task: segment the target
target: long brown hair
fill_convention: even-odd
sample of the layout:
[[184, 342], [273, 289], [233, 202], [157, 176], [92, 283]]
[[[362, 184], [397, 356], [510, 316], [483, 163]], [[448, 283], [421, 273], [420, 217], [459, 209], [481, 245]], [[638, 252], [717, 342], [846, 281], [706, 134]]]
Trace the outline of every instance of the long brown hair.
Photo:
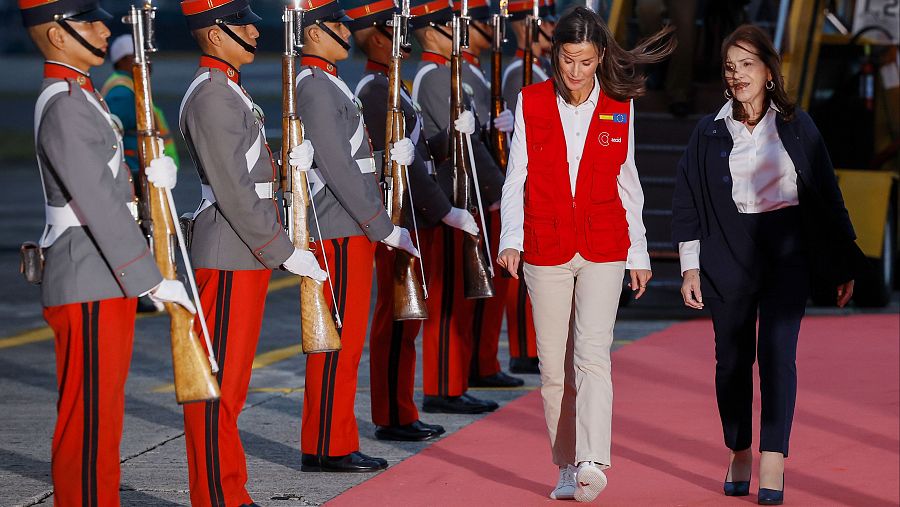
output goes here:
[[565, 87], [560, 66], [560, 55], [563, 45], [568, 44], [592, 43], [601, 57], [601, 61], [596, 72], [602, 91], [615, 100], [623, 101], [643, 95], [646, 90], [645, 83], [646, 77], [638, 71], [638, 66], [662, 61], [672, 53], [677, 43], [670, 34], [674, 31], [674, 27], [666, 27], [644, 40], [631, 51], [624, 50], [617, 42], [600, 16], [583, 6], [577, 6], [568, 10], [559, 20], [554, 30], [551, 53], [551, 59], [556, 91], [569, 103], [571, 99], [571, 92]]
[[727, 70], [726, 65], [727, 52], [732, 47], [738, 47], [759, 57], [772, 76], [773, 89], [765, 88], [765, 104], [757, 118], [749, 118], [742, 104], [737, 99], [731, 98], [733, 119], [752, 125], [759, 123], [772, 103], [777, 107], [786, 121], [790, 121], [794, 118], [795, 105], [787, 95], [781, 70], [781, 60], [779, 55], [766, 32], [754, 25], [746, 24], [740, 26], [724, 40], [721, 48], [722, 66], [722, 79], [727, 91], [726, 95], [730, 95], [730, 88], [726, 75]]

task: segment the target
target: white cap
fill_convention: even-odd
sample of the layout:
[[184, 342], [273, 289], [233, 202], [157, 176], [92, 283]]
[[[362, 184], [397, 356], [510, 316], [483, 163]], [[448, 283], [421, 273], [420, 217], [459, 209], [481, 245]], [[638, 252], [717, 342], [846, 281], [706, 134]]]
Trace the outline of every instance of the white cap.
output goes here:
[[128, 34], [124, 34], [115, 38], [110, 46], [109, 51], [110, 62], [114, 64], [124, 57], [130, 55], [134, 55], [134, 47], [132, 35]]

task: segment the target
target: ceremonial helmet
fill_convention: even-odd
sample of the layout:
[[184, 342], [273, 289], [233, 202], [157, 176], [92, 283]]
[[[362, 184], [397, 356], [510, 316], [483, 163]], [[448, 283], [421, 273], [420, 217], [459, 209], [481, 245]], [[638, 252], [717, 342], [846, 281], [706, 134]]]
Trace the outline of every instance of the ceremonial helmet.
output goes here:
[[189, 29], [194, 30], [216, 25], [228, 25], [241, 26], [261, 22], [262, 18], [251, 9], [249, 0], [183, 0], [181, 4], [182, 13], [186, 16]]
[[353, 19], [347, 24], [351, 31], [355, 31], [371, 27], [384, 27], [394, 14], [400, 10], [394, 0], [347, 0], [344, 4], [346, 7], [346, 15]]
[[410, 5], [410, 12], [413, 17], [411, 24], [413, 29], [419, 29], [431, 26], [437, 26], [444, 25], [449, 22], [453, 18], [452, 0], [411, 0]]
[[95, 0], [19, 0], [18, 5], [22, 15], [24, 26], [29, 27], [55, 21], [59, 22], [66, 21], [84, 22], [103, 21], [112, 19], [111, 15], [101, 7], [99, 1]]
[[533, 8], [536, 1], [539, 6], [539, 15], [541, 6], [545, 3], [545, 0], [514, 0], [509, 2], [508, 7], [509, 21], [517, 21], [525, 19], [525, 17], [533, 13]]
[[[486, 22], [490, 20], [492, 12], [491, 11], [491, 4], [489, 0], [468, 0], [468, 14], [471, 19]], [[460, 13], [462, 4], [461, 0], [455, 0], [453, 6], [454, 13]]]

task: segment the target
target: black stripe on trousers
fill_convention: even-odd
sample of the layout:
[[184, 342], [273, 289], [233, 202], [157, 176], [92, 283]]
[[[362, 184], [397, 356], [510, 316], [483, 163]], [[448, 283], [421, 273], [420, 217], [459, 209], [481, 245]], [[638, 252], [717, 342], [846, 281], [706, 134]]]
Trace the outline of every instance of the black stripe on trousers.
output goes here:
[[529, 354], [527, 346], [527, 338], [528, 334], [527, 329], [527, 287], [524, 280], [520, 277], [518, 286], [517, 303], [517, 312], [518, 334], [517, 338], [519, 345], [519, 358], [528, 358]]
[[[322, 390], [320, 406], [320, 422], [319, 439], [317, 450], [318, 456], [329, 456], [335, 388], [340, 352], [336, 351], [327, 353], [323, 371]], [[336, 292], [337, 306], [335, 310], [343, 322], [345, 315], [348, 273], [348, 246], [350, 237], [332, 240], [332, 245], [335, 252], [335, 270], [333, 288]], [[337, 333], [341, 334], [342, 328]]]
[[84, 372], [83, 391], [83, 418], [82, 467], [82, 505], [93, 507], [98, 506], [97, 478], [98, 440], [99, 424], [98, 420], [99, 404], [99, 349], [97, 345], [99, 333], [99, 301], [81, 304], [82, 314], [83, 363]]
[[439, 333], [438, 382], [438, 396], [447, 396], [449, 391], [449, 345], [452, 320], [451, 315], [453, 310], [456, 266], [455, 265], [453, 228], [447, 226], [443, 226], [444, 244], [444, 282], [442, 293], [442, 300], [440, 316]]
[[[220, 400], [205, 402], [206, 429], [205, 433], [206, 441], [206, 465], [208, 486], [211, 505], [225, 507], [224, 495], [221, 480], [220, 457], [218, 436], [220, 407]], [[233, 271], [220, 271], [218, 275], [213, 336], [213, 346], [216, 351], [216, 358], [220, 369], [216, 376], [220, 387], [223, 380], [230, 313], [230, 306], [233, 278]]]
[[398, 401], [399, 379], [399, 368], [404, 332], [404, 322], [395, 320], [392, 324], [392, 330], [389, 354], [388, 368], [389, 414], [389, 424], [392, 426], [399, 426], [399, 405]]

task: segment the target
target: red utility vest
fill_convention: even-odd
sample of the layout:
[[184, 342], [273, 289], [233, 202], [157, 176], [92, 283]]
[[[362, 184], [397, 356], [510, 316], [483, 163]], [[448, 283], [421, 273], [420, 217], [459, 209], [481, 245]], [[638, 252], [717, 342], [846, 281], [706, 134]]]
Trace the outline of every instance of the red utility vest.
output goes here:
[[526, 133], [528, 161], [524, 203], [524, 261], [533, 265], [547, 266], [565, 264], [577, 253], [590, 262], [613, 262], [626, 260], [630, 243], [625, 211], [618, 192], [617, 178], [628, 154], [630, 103], [612, 100], [601, 91], [586, 136], [573, 199], [571, 191], [566, 142], [557, 104], [557, 97], [552, 81], [548, 81], [522, 88], [522, 102]]

